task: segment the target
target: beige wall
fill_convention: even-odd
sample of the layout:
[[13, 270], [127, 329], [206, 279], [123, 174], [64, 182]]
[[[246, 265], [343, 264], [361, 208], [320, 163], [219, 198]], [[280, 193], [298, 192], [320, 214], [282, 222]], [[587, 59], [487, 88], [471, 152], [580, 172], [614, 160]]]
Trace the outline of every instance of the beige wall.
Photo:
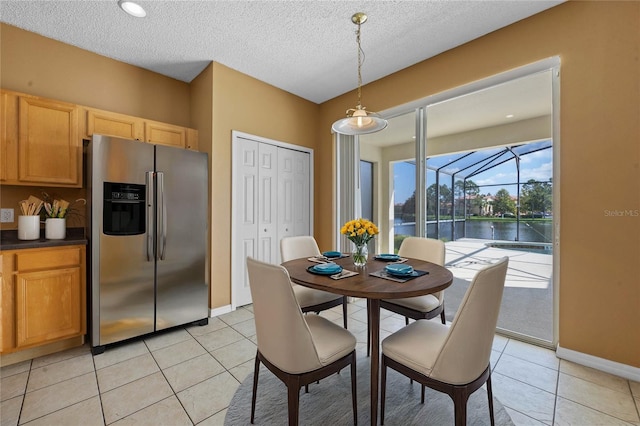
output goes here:
[[[209, 64], [190, 84], [191, 114], [191, 120], [190, 127], [198, 129], [198, 151], [208, 153], [208, 164], [209, 178], [208, 193], [211, 194], [212, 183], [212, 151], [213, 129], [212, 125], [213, 119], [213, 64]], [[207, 268], [209, 275], [209, 282], [211, 283], [211, 233], [211, 227], [210, 225], [207, 251], [208, 255]], [[211, 214], [214, 202], [213, 198], [210, 196], [208, 210], [208, 223], [212, 224]], [[215, 290], [209, 294], [215, 294]], [[209, 306], [212, 306], [210, 299]]]
[[[605, 210], [634, 211], [640, 210], [640, 51], [640, 2], [568, 2], [365, 86], [362, 91], [365, 102], [372, 110], [384, 110], [546, 58], [558, 55], [561, 59], [560, 144], [561, 243], [560, 252], [560, 330], [559, 343], [562, 347], [640, 368], [640, 281], [636, 266], [640, 261], [640, 216], [609, 216]], [[331, 238], [333, 223], [323, 206], [330, 205], [330, 184], [317, 180], [316, 190], [321, 199], [316, 205], [316, 237], [324, 244]], [[330, 126], [354, 100], [352, 92], [322, 104], [322, 145], [331, 143]], [[318, 173], [329, 173], [329, 154], [317, 156]]]
[[126, 64], [5, 24], [0, 24], [0, 87], [11, 90], [155, 120], [188, 127], [190, 123], [189, 84]]
[[[318, 130], [317, 116], [319, 109], [317, 105], [252, 78], [219, 64], [213, 63], [213, 132], [212, 167], [215, 178], [212, 182], [212, 269], [215, 273], [212, 278], [212, 308], [227, 305], [231, 302], [230, 272], [231, 258], [231, 175], [232, 129], [243, 132], [279, 141], [316, 149]], [[319, 151], [331, 150], [331, 142], [326, 146], [315, 150], [314, 155]], [[315, 182], [320, 181], [319, 175], [316, 171]]]

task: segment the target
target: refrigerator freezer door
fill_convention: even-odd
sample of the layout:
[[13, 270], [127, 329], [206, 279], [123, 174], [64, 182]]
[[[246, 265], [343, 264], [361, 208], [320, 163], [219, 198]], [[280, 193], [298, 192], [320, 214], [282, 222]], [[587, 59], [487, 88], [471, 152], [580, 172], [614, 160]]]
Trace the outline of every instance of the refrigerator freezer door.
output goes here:
[[[146, 180], [148, 171], [153, 171], [154, 165], [153, 146], [120, 139], [101, 136], [95, 136], [90, 144], [89, 155], [91, 166], [91, 181], [90, 185], [92, 212], [91, 223], [91, 239], [92, 261], [91, 281], [92, 305], [92, 347], [100, 346], [149, 333], [154, 332], [154, 255], [147, 256], [149, 237], [153, 238], [148, 212], [153, 209]], [[103, 228], [104, 202], [105, 198], [123, 198], [118, 194], [104, 194], [105, 182], [123, 183], [144, 186], [148, 191], [144, 191], [145, 203], [140, 205], [139, 215], [148, 215], [140, 222], [144, 223], [144, 233], [136, 235], [106, 235]], [[106, 214], [118, 215], [114, 221], [127, 219], [126, 211], [114, 212]]]
[[208, 175], [207, 154], [157, 145], [156, 150], [157, 191], [159, 200], [158, 211], [157, 261], [156, 328], [158, 330], [203, 319], [208, 317], [208, 280], [206, 272], [208, 225], [207, 217], [208, 211]]

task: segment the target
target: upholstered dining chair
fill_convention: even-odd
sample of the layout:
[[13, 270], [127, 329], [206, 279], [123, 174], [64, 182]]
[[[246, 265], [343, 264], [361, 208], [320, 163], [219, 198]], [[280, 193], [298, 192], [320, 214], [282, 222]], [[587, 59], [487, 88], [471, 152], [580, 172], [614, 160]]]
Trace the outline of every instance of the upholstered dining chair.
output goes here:
[[[303, 313], [312, 312], [319, 313], [319, 312], [330, 309], [341, 304], [343, 309], [343, 323], [345, 330], [347, 327], [347, 297], [332, 293], [313, 289], [292, 283], [295, 294]], [[322, 255], [315, 240], [312, 236], [296, 236], [281, 238], [280, 245], [282, 263], [297, 258], [308, 257]]]
[[455, 426], [466, 425], [466, 411], [468, 397], [486, 382], [491, 425], [494, 425], [493, 401], [491, 381], [490, 355], [501, 302], [509, 257], [503, 257], [498, 262], [478, 271], [466, 292], [452, 323], [448, 326], [425, 320], [416, 321], [389, 336], [382, 341], [381, 422], [384, 424], [386, 380], [387, 366], [416, 381], [422, 385], [422, 393], [421, 402], [424, 403], [425, 386], [448, 394], [454, 402]]
[[[446, 324], [444, 308], [444, 290], [437, 293], [409, 298], [386, 300], [381, 300], [380, 307], [389, 310], [401, 315], [405, 316], [405, 322], [408, 326], [409, 318], [416, 320], [421, 319], [432, 319], [440, 314], [442, 324]], [[443, 241], [429, 238], [413, 237], [407, 237], [402, 242], [398, 252], [399, 257], [407, 257], [414, 258], [444, 266], [445, 258], [445, 245]]]
[[301, 387], [324, 378], [341, 370], [350, 364], [354, 424], [357, 424], [355, 338], [349, 331], [318, 315], [303, 315], [290, 283], [290, 276], [284, 267], [259, 261], [248, 257], [247, 262], [249, 282], [253, 303], [253, 309], [257, 335], [257, 352], [255, 360], [252, 397], [251, 422], [254, 423], [259, 370], [261, 362], [286, 385], [288, 397], [288, 413], [289, 425], [298, 425], [299, 395]]
[[[436, 293], [422, 296], [408, 298], [384, 300], [380, 300], [380, 307], [393, 312], [405, 316], [405, 325], [409, 325], [409, 318], [416, 320], [421, 319], [431, 319], [440, 315], [442, 324], [446, 324], [444, 306], [444, 290]], [[429, 238], [413, 237], [407, 237], [402, 242], [398, 252], [399, 257], [405, 257], [414, 258], [444, 266], [445, 260], [445, 245], [443, 241]], [[367, 355], [369, 355], [370, 347], [368, 339], [367, 344]]]

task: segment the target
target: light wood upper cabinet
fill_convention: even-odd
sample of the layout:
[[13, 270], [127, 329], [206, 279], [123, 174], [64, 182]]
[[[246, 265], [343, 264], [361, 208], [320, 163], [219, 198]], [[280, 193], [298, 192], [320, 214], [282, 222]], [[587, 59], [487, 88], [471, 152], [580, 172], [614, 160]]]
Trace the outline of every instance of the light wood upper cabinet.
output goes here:
[[186, 147], [186, 128], [169, 124], [146, 120], [145, 123], [145, 141], [151, 143], [184, 148]]
[[155, 144], [159, 144], [195, 150], [198, 148], [198, 134], [197, 130], [170, 124], [112, 112], [99, 110], [92, 108], [86, 108], [85, 137], [89, 138], [94, 134], [98, 134], [142, 141]]
[[61, 247], [7, 251], [1, 254], [3, 268], [2, 273], [2, 331], [0, 342], [0, 351], [8, 353], [55, 342], [60, 340], [84, 336], [86, 329], [85, 246], [65, 246]]
[[18, 181], [39, 184], [57, 184], [82, 187], [82, 146], [78, 131], [78, 109], [76, 105], [37, 98], [19, 96], [18, 176]]
[[87, 109], [87, 115], [86, 130], [87, 136], [95, 134], [99, 134], [143, 141], [144, 139], [144, 121], [140, 118], [101, 110]]
[[64, 187], [83, 187], [82, 138], [90, 138], [94, 133], [196, 150], [198, 149], [198, 134], [197, 130], [141, 118], [58, 101], [2, 89], [0, 95], [0, 183], [10, 185]]
[[1, 122], [0, 129], [0, 181], [4, 183], [6, 181], [17, 181], [18, 151], [17, 145], [18, 141], [18, 96], [3, 91], [0, 95], [0, 118]]
[[198, 151], [198, 131], [194, 129], [188, 128], [187, 133], [186, 148], [190, 150]]

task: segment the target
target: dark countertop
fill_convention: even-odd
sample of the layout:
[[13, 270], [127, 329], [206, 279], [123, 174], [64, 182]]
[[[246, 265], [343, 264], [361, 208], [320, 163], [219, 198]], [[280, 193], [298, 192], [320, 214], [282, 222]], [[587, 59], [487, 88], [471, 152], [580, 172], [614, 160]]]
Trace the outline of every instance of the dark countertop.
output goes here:
[[8, 250], [25, 249], [49, 247], [53, 247], [73, 245], [87, 245], [88, 243], [84, 228], [66, 228], [66, 238], [62, 240], [53, 240], [45, 239], [45, 230], [41, 228], [40, 238], [36, 240], [19, 240], [17, 237], [17, 230], [12, 230], [0, 231], [0, 250]]

